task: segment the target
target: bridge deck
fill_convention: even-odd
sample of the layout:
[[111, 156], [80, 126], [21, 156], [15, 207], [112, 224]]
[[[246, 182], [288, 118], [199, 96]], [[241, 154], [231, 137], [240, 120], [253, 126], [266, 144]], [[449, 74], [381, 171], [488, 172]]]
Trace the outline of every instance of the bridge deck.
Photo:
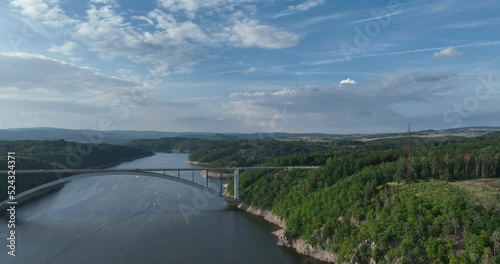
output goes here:
[[[208, 177], [206, 179], [206, 185], [196, 183], [194, 179], [194, 171], [212, 170], [219, 171], [234, 171], [234, 182], [235, 186], [234, 193], [234, 198], [228, 197], [223, 197], [226, 202], [231, 205], [235, 205], [239, 204], [238, 187], [239, 170], [274, 170], [311, 169], [320, 168], [317, 166], [276, 166], [274, 167], [240, 167], [210, 168], [206, 167], [200, 168], [147, 168], [125, 169], [74, 169], [52, 170], [16, 170], [16, 174], [30, 174], [57, 173], [60, 175], [63, 173], [69, 173], [76, 174], [75, 176], [60, 178], [57, 180], [38, 186], [24, 192], [17, 194], [14, 201], [6, 200], [0, 203], [0, 211], [4, 211], [12, 202], [21, 203], [44, 194], [53, 190], [61, 188], [68, 182], [77, 179], [113, 173], [139, 174], [181, 182], [198, 188], [218, 194], [222, 197], [223, 193], [222, 178], [220, 176], [220, 191], [210, 189]], [[185, 179], [179, 176], [181, 171], [193, 171], [192, 180]], [[167, 172], [172, 172], [177, 171], [177, 176], [167, 174]], [[7, 174], [7, 171], [0, 171], [1, 174]], [[162, 174], [157, 172], [164, 172]]]
[[[200, 171], [204, 170], [221, 171], [233, 171], [237, 169], [242, 170], [264, 170], [287, 169], [289, 170], [294, 169], [316, 169], [320, 166], [272, 166], [270, 167], [223, 167], [211, 168], [207, 167], [195, 168], [148, 168], [114, 169], [101, 169], [97, 168], [93, 169], [70, 169], [48, 170], [16, 170], [16, 173], [85, 173], [108, 172], [129, 172], [133, 171], [142, 172], [167, 171]], [[7, 173], [7, 170], [0, 170], [0, 173]]]

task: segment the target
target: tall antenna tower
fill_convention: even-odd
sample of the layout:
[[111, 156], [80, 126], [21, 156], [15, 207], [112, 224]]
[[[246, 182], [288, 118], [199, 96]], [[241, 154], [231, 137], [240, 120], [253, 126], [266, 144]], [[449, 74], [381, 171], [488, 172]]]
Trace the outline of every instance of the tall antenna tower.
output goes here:
[[408, 124], [408, 138], [407, 155], [407, 159], [406, 163], [407, 167], [406, 180], [411, 180], [412, 177], [411, 164], [410, 160], [411, 156], [411, 132], [410, 121]]

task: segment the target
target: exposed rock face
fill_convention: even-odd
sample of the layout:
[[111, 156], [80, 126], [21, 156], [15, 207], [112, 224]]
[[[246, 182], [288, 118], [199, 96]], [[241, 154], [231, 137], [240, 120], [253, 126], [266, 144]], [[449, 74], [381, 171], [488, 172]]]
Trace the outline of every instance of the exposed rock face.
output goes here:
[[261, 216], [262, 217], [267, 221], [272, 223], [278, 226], [283, 229], [285, 228], [285, 221], [281, 218], [273, 214], [271, 211], [265, 210], [258, 208], [242, 203], [238, 204], [238, 208], [246, 211], [255, 215]]
[[313, 258], [327, 262], [333, 263], [337, 260], [337, 255], [329, 251], [318, 248], [306, 243], [303, 239], [297, 238], [288, 238], [285, 234], [284, 230], [286, 226], [285, 221], [281, 218], [275, 215], [270, 211], [258, 208], [242, 203], [238, 204], [238, 208], [246, 211], [255, 215], [261, 216], [267, 221], [272, 223], [282, 228], [272, 233], [278, 237], [278, 246], [284, 246], [294, 248], [298, 253], [309, 256]]
[[279, 230], [272, 233], [278, 237], [278, 246], [284, 246], [294, 248], [298, 253], [312, 257], [316, 259], [321, 260], [326, 262], [335, 263], [337, 259], [337, 255], [329, 251], [318, 248], [306, 243], [303, 239], [297, 238], [288, 238], [285, 233], [283, 228]]

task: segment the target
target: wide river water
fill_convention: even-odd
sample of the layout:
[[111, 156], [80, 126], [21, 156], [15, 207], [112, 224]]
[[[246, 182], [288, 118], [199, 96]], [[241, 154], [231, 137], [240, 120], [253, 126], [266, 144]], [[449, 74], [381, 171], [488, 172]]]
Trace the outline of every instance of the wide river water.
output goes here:
[[[9, 256], [6, 245], [8, 228], [6, 216], [1, 216], [0, 233], [0, 263], [17, 263], [21, 264], [40, 263], [81, 264], [100, 263], [104, 264], [155, 263], [247, 263], [251, 264], [278, 263], [323, 263], [298, 254], [293, 249], [276, 246], [277, 239], [271, 232], [278, 228], [260, 218], [239, 210], [229, 209], [222, 200], [191, 186], [168, 180], [132, 174], [116, 174], [74, 180], [59, 190], [18, 206], [16, 213], [16, 257]], [[175, 153], [157, 153], [157, 155], [119, 164], [116, 168], [139, 168], [164, 167], [187, 168], [196, 167], [187, 163], [187, 154]], [[196, 172], [195, 177], [197, 182], [203, 183], [207, 180]], [[210, 180], [210, 186], [218, 186], [218, 180]], [[192, 174], [188, 173], [180, 176], [190, 178]]]

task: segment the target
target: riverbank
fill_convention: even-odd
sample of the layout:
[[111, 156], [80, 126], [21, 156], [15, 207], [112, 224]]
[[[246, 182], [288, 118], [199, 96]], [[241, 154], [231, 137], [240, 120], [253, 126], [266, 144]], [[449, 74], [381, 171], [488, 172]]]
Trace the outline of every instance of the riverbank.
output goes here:
[[[199, 166], [204, 166], [208, 167], [210, 163], [201, 162], [197, 161], [192, 161], [188, 159], [187, 162], [192, 165]], [[220, 172], [216, 171], [211, 171], [209, 170], [208, 172], [208, 177], [213, 178], [220, 178], [221, 175]], [[222, 173], [222, 178], [228, 179], [233, 177], [235, 175], [231, 172], [232, 173], [227, 173], [227, 171], [226, 171]], [[201, 170], [200, 175], [203, 175], [201, 176], [206, 177], [207, 175], [207, 170]]]
[[192, 161], [188, 159], [187, 162], [192, 165], [199, 166], [208, 166], [209, 164], [210, 163], [196, 161]]
[[285, 220], [269, 211], [246, 204], [243, 201], [236, 206], [239, 210], [243, 210], [254, 215], [262, 217], [265, 220], [278, 226], [280, 229], [272, 233], [278, 238], [277, 246], [284, 246], [293, 248], [300, 254], [308, 256], [313, 258], [319, 260], [330, 263], [335, 263], [337, 259], [337, 255], [331, 252], [309, 244], [304, 240], [300, 238], [293, 238], [287, 237], [285, 230], [286, 228], [286, 224]]
[[[208, 171], [208, 177], [213, 178], [220, 178], [221, 174], [220, 172], [212, 171]], [[232, 178], [234, 176], [233, 173], [225, 173], [223, 172], [222, 174], [222, 178], [227, 179]], [[207, 170], [202, 170], [199, 174], [205, 177], [207, 176]]]

